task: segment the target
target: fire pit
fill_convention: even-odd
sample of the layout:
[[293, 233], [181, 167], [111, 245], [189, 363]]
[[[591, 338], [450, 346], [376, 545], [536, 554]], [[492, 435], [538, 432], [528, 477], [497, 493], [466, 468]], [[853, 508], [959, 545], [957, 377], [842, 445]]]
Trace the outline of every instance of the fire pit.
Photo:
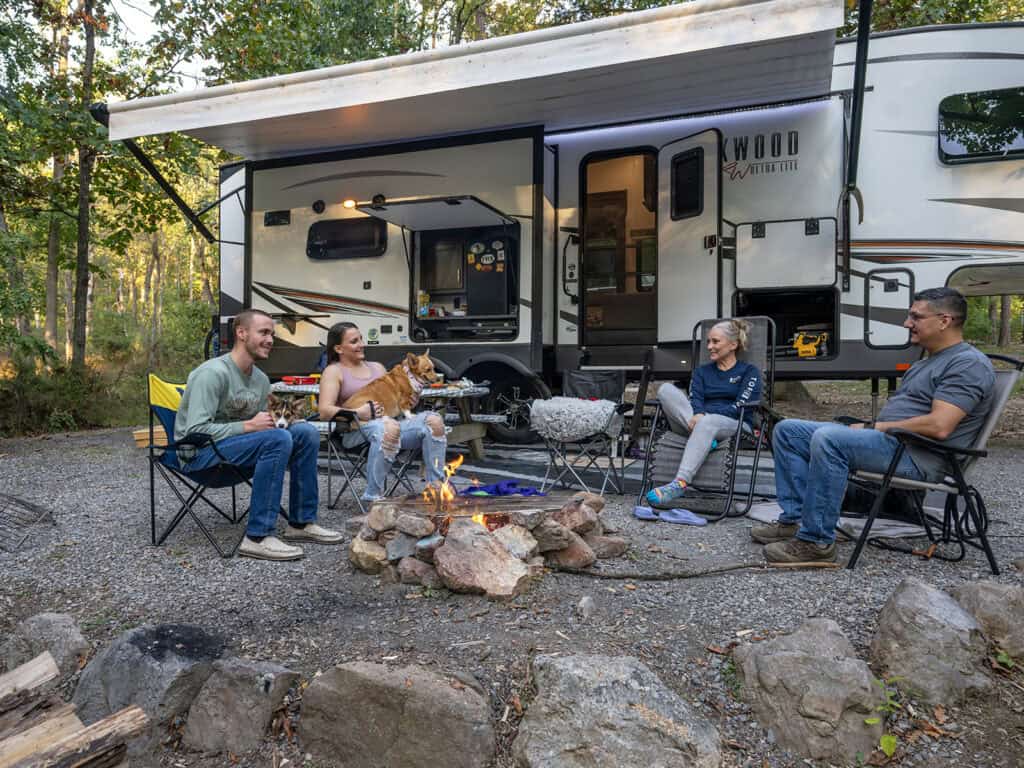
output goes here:
[[629, 546], [624, 539], [605, 535], [602, 497], [588, 493], [557, 497], [517, 496], [494, 497], [457, 495], [450, 479], [460, 463], [458, 459], [447, 466], [445, 480], [428, 488], [421, 496], [406, 496], [374, 502], [350, 547], [350, 559], [358, 569], [404, 583], [447, 588], [457, 592], [480, 593], [497, 598], [510, 598], [522, 592], [546, 567], [576, 569], [589, 567], [597, 558], [621, 556]]

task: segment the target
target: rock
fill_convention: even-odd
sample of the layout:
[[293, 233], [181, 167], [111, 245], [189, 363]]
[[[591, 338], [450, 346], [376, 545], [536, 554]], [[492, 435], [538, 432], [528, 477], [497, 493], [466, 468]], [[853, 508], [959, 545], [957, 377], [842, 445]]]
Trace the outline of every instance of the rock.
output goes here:
[[538, 693], [520, 724], [518, 735], [512, 747], [516, 765], [526, 768], [622, 768], [658, 766], [679, 766], [683, 768], [718, 768], [721, 758], [718, 732], [697, 711], [664, 685], [654, 673], [637, 659], [631, 657], [583, 656], [538, 656], [532, 664]]
[[386, 544], [386, 552], [388, 561], [395, 562], [406, 557], [412, 557], [416, 552], [416, 546], [418, 539], [414, 536], [409, 535], [405, 533], [398, 533], [393, 539]]
[[583, 534], [594, 531], [600, 527], [600, 521], [597, 512], [588, 504], [584, 503], [580, 497], [576, 497], [560, 509], [551, 514], [551, 519], [578, 534]]
[[371, 768], [390, 768], [397, 765], [406, 768], [482, 768], [492, 759], [495, 747], [488, 700], [470, 687], [428, 670], [413, 666], [398, 668], [364, 662], [340, 664], [314, 680], [303, 694], [302, 729], [305, 750], [342, 764]]
[[386, 549], [377, 542], [363, 540], [359, 537], [354, 537], [351, 542], [349, 552], [349, 559], [359, 570], [372, 574], [379, 573], [388, 559]]
[[734, 653], [737, 673], [743, 684], [743, 697], [749, 702], [760, 724], [772, 730], [775, 738], [783, 748], [807, 758], [847, 765], [855, 761], [857, 754], [870, 755], [884, 731], [884, 723], [867, 724], [864, 720], [879, 716], [877, 709], [886, 700], [866, 663], [856, 658], [855, 650], [834, 621], [812, 618], [791, 634], [771, 641], [740, 646]]
[[522, 526], [512, 524], [503, 526], [495, 530], [492, 534], [513, 556], [525, 561], [537, 554], [537, 542], [528, 529]]
[[299, 674], [276, 664], [239, 658], [229, 658], [214, 662], [212, 673], [206, 681], [191, 707], [182, 743], [197, 751], [243, 753], [257, 748], [262, 741], [275, 711], [282, 703], [287, 692], [299, 679]]
[[354, 534], [358, 535], [364, 529], [366, 521], [366, 515], [356, 515], [346, 519], [344, 522], [344, 529], [350, 534]]
[[1024, 587], [989, 581], [980, 581], [959, 586], [952, 591], [953, 597], [980, 625], [988, 640], [995, 644], [1012, 657], [1024, 660]]
[[366, 523], [373, 529], [378, 532], [386, 531], [394, 528], [399, 514], [399, 508], [390, 502], [382, 502], [378, 501], [373, 503], [369, 512], [366, 517]]
[[91, 647], [82, 635], [73, 617], [59, 613], [41, 613], [30, 617], [16, 626], [0, 648], [0, 667], [9, 670], [29, 661], [48, 650], [60, 670], [62, 678], [79, 671], [80, 665], [90, 655]]
[[399, 572], [396, 565], [389, 563], [382, 567], [379, 576], [381, 583], [388, 584], [399, 584], [401, 580]]
[[414, 557], [405, 557], [398, 563], [398, 573], [401, 584], [418, 584], [431, 588], [443, 588], [443, 583], [433, 566]]
[[573, 500], [591, 507], [598, 515], [604, 510], [606, 502], [603, 496], [590, 492], [581, 492], [573, 495]]
[[454, 519], [449, 526], [445, 542], [434, 554], [434, 561], [437, 572], [447, 587], [455, 592], [482, 593], [494, 598], [508, 598], [520, 594], [529, 583], [529, 571], [521, 561], [513, 556], [483, 527], [469, 520]]
[[223, 640], [193, 625], [142, 625], [119, 635], [84, 668], [72, 700], [82, 721], [90, 724], [133, 704], [139, 706], [150, 718], [149, 728], [129, 744], [130, 753], [137, 754], [155, 744], [166, 731], [166, 727], [175, 717], [186, 713], [213, 670], [213, 663], [222, 656]]
[[545, 558], [539, 555], [531, 558], [527, 563], [529, 574], [531, 579], [541, 577], [545, 570]]
[[572, 541], [570, 530], [552, 519], [547, 519], [538, 524], [531, 532], [538, 543], [538, 553], [566, 548]]
[[600, 535], [596, 535], [591, 532], [583, 536], [583, 539], [592, 550], [597, 559], [608, 559], [622, 556], [629, 549], [629, 543], [625, 538]]
[[594, 599], [589, 595], [585, 595], [580, 600], [576, 607], [577, 614], [582, 621], [588, 620], [593, 614], [595, 607]]
[[957, 704], [970, 693], [988, 690], [992, 683], [977, 669], [987, 652], [987, 644], [978, 623], [946, 593], [927, 583], [915, 578], [907, 578], [899, 584], [880, 614], [876, 633], [871, 644], [871, 655], [886, 677], [898, 677], [897, 685], [929, 703]]
[[399, 535], [399, 532], [395, 529], [389, 529], [379, 533], [377, 537], [377, 543], [386, 547], [386, 545]]
[[576, 570], [587, 568], [595, 562], [596, 558], [594, 552], [578, 534], [570, 531], [570, 542], [567, 548], [546, 552], [546, 563], [549, 567]]
[[428, 563], [433, 563], [435, 551], [444, 543], [444, 537], [438, 534], [419, 540], [416, 545], [416, 557]]
[[365, 541], [375, 541], [378, 536], [378, 532], [374, 530], [367, 525], [363, 524], [360, 528], [357, 534], [357, 537]]
[[414, 537], [418, 539], [431, 536], [435, 532], [436, 527], [430, 519], [419, 515], [415, 515], [406, 513], [398, 516], [395, 523], [395, 527], [401, 532]]
[[547, 518], [549, 514], [545, 509], [514, 509], [508, 513], [510, 523], [521, 526], [531, 531]]
[[1024, 558], [1020, 558], [1015, 560], [1011, 563], [1017, 570], [1024, 571]]

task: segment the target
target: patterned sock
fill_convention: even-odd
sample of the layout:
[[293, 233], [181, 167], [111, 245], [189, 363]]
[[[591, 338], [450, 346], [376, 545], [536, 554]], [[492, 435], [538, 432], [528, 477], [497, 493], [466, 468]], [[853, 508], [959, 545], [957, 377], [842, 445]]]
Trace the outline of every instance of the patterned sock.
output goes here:
[[685, 493], [687, 484], [684, 480], [677, 479], [668, 484], [653, 489], [648, 492], [646, 496], [647, 500], [653, 504], [663, 504], [682, 497]]

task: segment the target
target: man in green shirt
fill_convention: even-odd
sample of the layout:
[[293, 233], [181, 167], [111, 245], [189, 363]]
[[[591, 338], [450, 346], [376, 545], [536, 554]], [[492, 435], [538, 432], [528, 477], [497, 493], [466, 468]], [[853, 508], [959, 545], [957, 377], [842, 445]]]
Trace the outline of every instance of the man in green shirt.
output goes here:
[[330, 544], [340, 543], [342, 534], [317, 525], [318, 500], [317, 459], [320, 435], [313, 426], [302, 420], [285, 429], [277, 428], [265, 407], [271, 386], [268, 378], [254, 363], [268, 358], [274, 342], [274, 321], [267, 313], [249, 308], [235, 318], [235, 338], [232, 352], [207, 361], [191, 372], [175, 419], [175, 441], [194, 433], [208, 434], [216, 443], [216, 451], [209, 445], [190, 452], [179, 448], [179, 457], [186, 471], [197, 472], [214, 467], [223, 459], [252, 471], [252, 490], [246, 534], [238, 550], [238, 555], [270, 560], [294, 560], [303, 557], [302, 548], [283, 542], [275, 536], [277, 515], [280, 508], [285, 470], [290, 472], [288, 520], [282, 539]]

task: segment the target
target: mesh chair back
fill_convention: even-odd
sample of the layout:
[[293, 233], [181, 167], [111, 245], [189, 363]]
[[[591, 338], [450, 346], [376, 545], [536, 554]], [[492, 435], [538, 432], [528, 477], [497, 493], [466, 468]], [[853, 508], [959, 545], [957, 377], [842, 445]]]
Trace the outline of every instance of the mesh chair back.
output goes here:
[[563, 373], [562, 394], [567, 397], [592, 398], [609, 400], [617, 403], [621, 402], [625, 391], [626, 379], [625, 371], [612, 371], [602, 370], [594, 371], [570, 370]]
[[[766, 316], [749, 316], [740, 318], [750, 324], [747, 348], [737, 352], [737, 359], [754, 365], [763, 373], [762, 397], [769, 405], [773, 405], [773, 395], [775, 352], [775, 325], [773, 320]], [[705, 341], [708, 333], [718, 323], [731, 318], [717, 318], [700, 321], [694, 328], [692, 358], [694, 362], [694, 369], [709, 362], [710, 358]]]
[[[972, 448], [978, 450], [984, 450], [988, 440], [1000, 418], [1017, 382], [1021, 377], [1021, 372], [1018, 368], [1011, 370], [996, 370], [993, 391], [993, 400], [987, 416]], [[965, 464], [965, 468], [974, 462], [974, 458], [969, 458]]]

